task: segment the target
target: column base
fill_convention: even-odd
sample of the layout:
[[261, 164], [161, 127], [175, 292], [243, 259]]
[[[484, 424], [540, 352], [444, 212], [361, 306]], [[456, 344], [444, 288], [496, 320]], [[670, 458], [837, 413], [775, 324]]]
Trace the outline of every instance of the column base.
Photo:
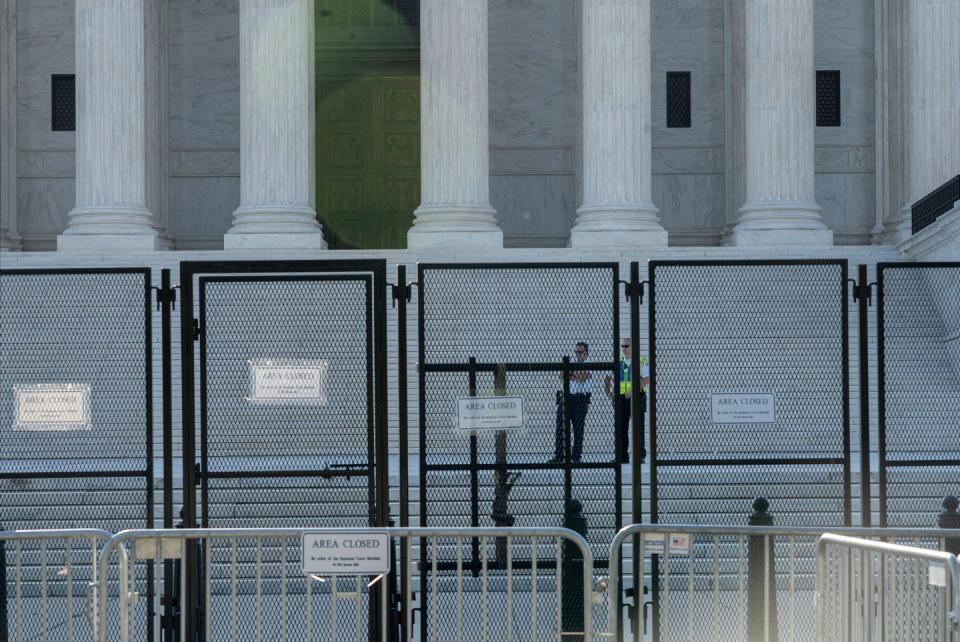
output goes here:
[[503, 248], [503, 232], [496, 222], [495, 211], [492, 207], [450, 205], [452, 206], [421, 206], [415, 212], [414, 226], [408, 231], [407, 242], [408, 249], [421, 249], [444, 248], [452, 249], [479, 248]]
[[578, 210], [577, 222], [571, 230], [569, 246], [576, 248], [643, 247], [666, 247], [668, 243], [668, 232], [661, 226], [657, 208], [651, 204], [584, 205]]
[[874, 228], [871, 239], [874, 244], [883, 245], [897, 245], [909, 239], [912, 235], [912, 208], [908, 204], [891, 218]]
[[764, 202], [745, 205], [740, 211], [740, 220], [730, 235], [730, 244], [737, 246], [765, 246], [780, 245], [814, 247], [829, 247], [833, 245], [833, 232], [822, 221], [821, 208], [815, 204], [802, 202]]
[[235, 211], [233, 225], [224, 237], [224, 249], [305, 249], [326, 250], [327, 245], [323, 237], [322, 227], [317, 221], [315, 211], [311, 207], [269, 206], [242, 206]]
[[74, 208], [69, 214], [69, 221], [67, 229], [57, 237], [57, 250], [67, 252], [134, 252], [153, 251], [161, 249], [161, 243], [156, 231], [152, 226], [152, 213], [144, 207], [108, 206], [85, 206]]

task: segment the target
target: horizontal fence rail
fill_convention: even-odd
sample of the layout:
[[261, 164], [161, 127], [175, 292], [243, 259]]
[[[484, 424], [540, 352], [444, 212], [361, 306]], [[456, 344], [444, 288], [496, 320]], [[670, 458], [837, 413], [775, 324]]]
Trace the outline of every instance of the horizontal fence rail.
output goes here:
[[[828, 529], [820, 528], [788, 528], [749, 526], [647, 525], [635, 524], [622, 529], [612, 541], [609, 557], [611, 569], [619, 568], [628, 543], [631, 556], [641, 555], [641, 578], [625, 572], [622, 580], [612, 571], [609, 577], [609, 600], [613, 603], [626, 583], [631, 581], [635, 600], [640, 601], [645, 583], [651, 592], [647, 603], [631, 611], [636, 614], [628, 626], [620, 617], [609, 617], [607, 633], [597, 631], [596, 636], [608, 635], [616, 639], [644, 640], [646, 631], [651, 640], [685, 642], [728, 640], [759, 642], [813, 642], [816, 638], [814, 606], [817, 541]], [[955, 531], [940, 529], [839, 528], [830, 530], [850, 536], [882, 539], [936, 552], [957, 535]]]
[[[130, 588], [147, 572], [137, 564], [162, 565], [162, 560], [184, 560], [188, 545], [200, 549], [202, 587], [200, 591], [201, 631], [205, 640], [396, 640], [399, 626], [412, 631], [416, 613], [429, 621], [427, 640], [593, 640], [593, 556], [587, 541], [577, 532], [561, 528], [410, 528], [364, 529], [247, 528], [243, 529], [190, 529], [134, 530], [118, 533], [105, 544], [99, 558], [100, 577], [109, 578], [114, 558], [118, 586]], [[301, 546], [305, 533], [328, 537], [379, 533], [391, 538], [391, 570], [373, 577], [362, 574], [303, 574]], [[151, 623], [135, 622], [137, 592], [121, 589], [116, 610], [111, 612], [106, 591], [98, 593], [100, 611], [117, 615], [120, 641], [136, 639], [134, 632]], [[454, 571], [437, 568], [439, 550], [458, 560]], [[479, 567], [470, 568], [470, 552], [475, 540], [482, 552]], [[426, 550], [426, 565], [416, 565], [412, 549], [414, 545]], [[404, 578], [397, 601], [390, 600], [398, 577]], [[195, 633], [181, 629], [181, 639], [196, 639]], [[406, 566], [401, 574], [392, 560], [404, 559]], [[106, 627], [99, 629], [99, 642], [108, 641]], [[575, 582], [563, 580], [576, 567]], [[571, 605], [582, 613], [570, 620]], [[392, 604], [401, 604], [400, 613], [392, 613]], [[425, 611], [413, 605], [426, 603]]]
[[951, 553], [833, 534], [825, 534], [817, 541], [816, 562], [816, 616], [817, 642], [843, 642], [883, 640], [909, 640], [913, 642], [950, 642], [960, 639], [960, 586], [957, 557]]
[[0, 636], [4, 641], [23, 642], [30, 640], [84, 641], [97, 639], [98, 629], [102, 619], [98, 613], [94, 590], [98, 586], [97, 559], [101, 546], [111, 538], [110, 532], [93, 529], [0, 531], [0, 568], [4, 577], [0, 587]]

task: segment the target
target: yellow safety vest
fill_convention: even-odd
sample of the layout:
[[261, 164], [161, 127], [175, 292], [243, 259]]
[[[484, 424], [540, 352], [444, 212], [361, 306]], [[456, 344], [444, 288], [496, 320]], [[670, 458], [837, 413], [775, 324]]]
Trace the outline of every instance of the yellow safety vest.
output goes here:
[[[619, 364], [619, 371], [618, 375], [619, 383], [620, 395], [624, 396], [632, 390], [632, 379], [631, 364], [630, 360], [626, 359], [621, 356]], [[641, 368], [647, 364], [647, 359], [643, 356], [639, 356], [639, 363]]]

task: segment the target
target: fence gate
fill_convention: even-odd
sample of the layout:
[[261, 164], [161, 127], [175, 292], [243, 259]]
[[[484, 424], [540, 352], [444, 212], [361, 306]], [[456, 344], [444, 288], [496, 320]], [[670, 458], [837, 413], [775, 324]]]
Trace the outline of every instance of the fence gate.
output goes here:
[[[767, 497], [778, 526], [848, 526], [851, 520], [847, 262], [842, 260], [810, 260], [806, 261], [705, 261], [651, 262], [649, 311], [651, 379], [651, 516], [654, 523], [747, 525], [753, 497]], [[655, 635], [673, 636], [687, 624], [677, 612], [661, 613], [659, 595], [682, 585], [709, 567], [715, 551], [694, 546], [688, 558], [673, 557], [670, 569], [658, 569], [658, 557], [653, 558], [654, 595], [653, 618]], [[796, 554], [812, 560], [813, 551], [808, 547]], [[766, 517], [759, 510], [755, 521], [762, 525]]]
[[[60, 529], [94, 527], [115, 531], [153, 526], [152, 378], [151, 337], [151, 276], [148, 268], [64, 269], [0, 270], [0, 523], [3, 529]], [[22, 540], [14, 546], [0, 543], [0, 563], [6, 576], [0, 579], [0, 639], [13, 639], [25, 629], [60, 639], [83, 636], [89, 629], [82, 606], [91, 567], [81, 564], [81, 543], [71, 552], [67, 541]], [[135, 586], [144, 598], [138, 606], [141, 614], [153, 614], [152, 584], [148, 575]], [[135, 640], [153, 640], [153, 629], [145, 626], [135, 631]], [[63, 568], [74, 566], [66, 580], [56, 574]], [[70, 594], [78, 597], [71, 610]]]
[[[184, 522], [208, 527], [359, 527], [388, 525], [388, 476], [386, 410], [386, 300], [385, 261], [291, 261], [287, 262], [187, 262], [181, 264], [184, 488], [199, 487], [199, 508], [196, 493], [185, 493]], [[209, 550], [213, 559], [200, 560], [196, 551], [190, 551], [185, 564], [198, 575], [218, 572], [229, 560], [232, 551], [222, 547]], [[203, 631], [200, 609], [185, 609], [188, 630]], [[195, 587], [204, 581], [191, 581], [185, 604], [200, 604]], [[267, 556], [280, 554], [275, 546], [260, 552]], [[374, 635], [375, 619], [363, 624]]]
[[877, 321], [878, 345], [880, 517], [882, 526], [934, 527], [933, 519], [946, 495], [960, 495], [960, 263], [879, 263], [877, 267]]
[[[620, 288], [617, 263], [545, 264], [421, 264], [418, 271], [420, 524], [432, 527], [569, 527], [587, 535], [602, 568], [606, 566], [606, 548], [621, 524], [621, 466], [615, 462], [615, 405], [604, 393], [603, 379], [617, 368]], [[578, 591], [563, 586], [578, 586], [576, 551], [570, 551], [559, 570], [542, 549], [538, 571], [530, 571], [538, 551], [535, 545], [513, 549], [503, 540], [491, 539], [484, 543], [476, 539], [465, 553], [452, 546], [421, 550], [425, 581], [439, 581], [454, 599], [453, 579], [460, 564], [473, 571], [463, 591], [480, 591], [480, 569], [492, 571], [486, 589], [506, 600], [510, 575], [521, 578], [530, 589], [513, 595], [518, 620], [530, 622], [529, 592], [535, 587], [542, 599], [571, 599], [562, 612], [574, 614], [562, 624], [565, 631], [583, 631], [577, 616]], [[455, 634], [451, 621], [421, 618], [421, 639], [452, 639]], [[516, 630], [517, 639], [533, 639], [528, 628]], [[586, 361], [577, 361], [577, 351], [588, 348]], [[551, 624], [540, 633], [544, 638], [554, 631]], [[420, 604], [426, 614], [432, 607], [425, 600]]]

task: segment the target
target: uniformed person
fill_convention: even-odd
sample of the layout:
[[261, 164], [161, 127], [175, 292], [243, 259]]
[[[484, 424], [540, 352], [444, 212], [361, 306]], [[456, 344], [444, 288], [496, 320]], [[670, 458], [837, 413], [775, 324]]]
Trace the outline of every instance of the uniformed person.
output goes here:
[[[619, 419], [617, 431], [622, 454], [622, 463], [629, 463], [630, 458], [629, 441], [630, 422], [632, 406], [632, 397], [635, 392], [639, 395], [640, 415], [638, 419], [638, 434], [642, 441], [644, 430], [644, 417], [646, 409], [646, 390], [649, 383], [649, 371], [647, 358], [641, 355], [639, 359], [641, 370], [640, 385], [635, 390], [632, 369], [632, 348], [631, 339], [625, 337], [620, 343], [622, 351], [618, 366], [617, 382], [619, 387], [618, 395], [614, 394], [611, 377], [607, 375], [604, 379], [604, 388], [607, 395], [614, 403], [619, 403]], [[641, 442], [641, 463], [645, 457], [646, 453]]]

